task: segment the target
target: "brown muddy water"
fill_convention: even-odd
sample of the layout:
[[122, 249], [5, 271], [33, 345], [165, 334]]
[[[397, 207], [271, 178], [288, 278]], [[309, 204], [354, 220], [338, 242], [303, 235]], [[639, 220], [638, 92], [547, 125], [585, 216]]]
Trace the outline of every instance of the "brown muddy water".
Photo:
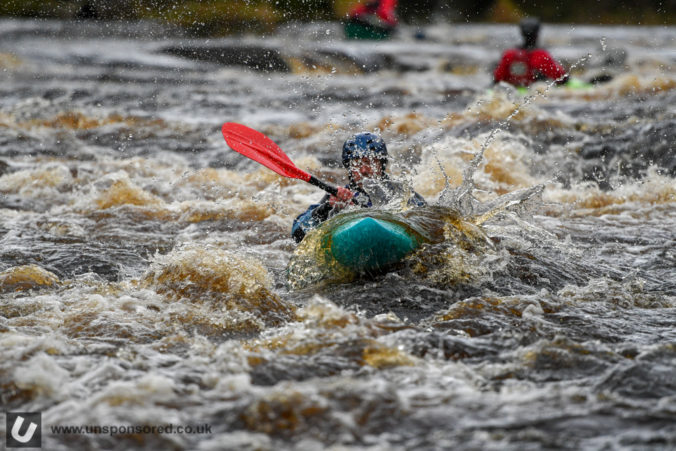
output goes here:
[[[674, 449], [676, 443], [676, 30], [672, 27], [594, 27], [544, 26], [543, 43], [581, 79], [613, 78], [586, 89], [553, 88], [542, 83], [523, 96], [504, 86], [489, 90], [491, 69], [504, 47], [519, 40], [513, 27], [439, 25], [425, 29], [427, 40], [414, 40], [414, 30], [405, 28], [390, 43], [345, 42], [336, 24], [292, 25], [272, 36], [196, 40], [155, 24], [79, 24], [71, 22], [1, 20], [0, 27], [0, 404], [4, 412], [40, 412], [43, 449], [264, 449]], [[384, 213], [421, 217], [435, 228], [437, 237], [388, 273], [367, 277], [337, 277], [314, 266], [309, 243], [297, 248], [289, 236], [292, 219], [323, 194], [309, 184], [282, 178], [226, 148], [219, 127], [225, 121], [241, 122], [268, 134], [301, 167], [332, 183], [346, 182], [339, 160], [340, 146], [349, 133], [378, 130], [389, 144], [392, 177], [412, 186], [432, 204], [427, 210], [401, 212], [390, 204]], [[194, 424], [194, 433], [162, 433], [149, 427]], [[61, 426], [89, 426], [89, 433], [57, 430]]]

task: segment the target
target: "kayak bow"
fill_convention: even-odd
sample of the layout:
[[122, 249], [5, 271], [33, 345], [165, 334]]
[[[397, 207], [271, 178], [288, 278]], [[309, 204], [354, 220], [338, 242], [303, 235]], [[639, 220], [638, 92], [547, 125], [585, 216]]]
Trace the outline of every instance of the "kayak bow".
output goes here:
[[324, 237], [322, 247], [339, 263], [357, 272], [370, 272], [384, 269], [400, 261], [407, 255], [416, 249], [422, 242], [418, 236], [407, 229], [404, 225], [394, 222], [367, 216], [353, 219], [339, 226]]

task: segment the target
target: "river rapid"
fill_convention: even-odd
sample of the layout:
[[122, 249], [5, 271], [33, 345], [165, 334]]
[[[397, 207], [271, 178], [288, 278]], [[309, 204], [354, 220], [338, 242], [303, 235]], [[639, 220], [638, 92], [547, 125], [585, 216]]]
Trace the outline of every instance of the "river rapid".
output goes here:
[[[538, 84], [525, 96], [504, 85], [491, 89], [491, 70], [505, 47], [519, 42], [515, 26], [441, 24], [418, 30], [404, 27], [390, 42], [346, 42], [337, 24], [292, 24], [271, 35], [196, 40], [159, 24], [0, 20], [0, 405], [5, 412], [41, 412], [43, 449], [373, 449], [673, 449], [676, 444], [676, 29], [672, 27], [619, 27], [543, 26], [542, 43], [580, 79], [606, 81], [581, 90]], [[365, 130], [381, 132], [390, 152], [389, 172], [424, 196], [431, 206], [422, 213], [443, 222], [441, 235], [387, 274], [334, 280], [314, 277], [312, 265], [300, 266], [308, 246], [297, 248], [289, 233], [294, 217], [323, 196], [316, 187], [277, 175], [227, 148], [219, 129], [222, 122], [240, 122], [271, 136], [298, 166], [335, 185], [347, 182], [339, 158], [342, 142], [352, 133]], [[203, 433], [58, 433], [53, 426], [156, 426], [165, 425], [210, 425]]]

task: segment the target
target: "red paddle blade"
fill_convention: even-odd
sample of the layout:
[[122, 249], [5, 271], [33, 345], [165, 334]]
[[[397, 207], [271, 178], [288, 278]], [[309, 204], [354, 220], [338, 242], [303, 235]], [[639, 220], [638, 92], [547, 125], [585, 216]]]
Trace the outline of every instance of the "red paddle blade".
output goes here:
[[222, 125], [222, 133], [227, 144], [235, 151], [263, 165], [281, 175], [287, 177], [299, 179], [309, 182], [311, 175], [297, 168], [289, 158], [276, 143], [262, 133], [241, 124], [229, 122]]

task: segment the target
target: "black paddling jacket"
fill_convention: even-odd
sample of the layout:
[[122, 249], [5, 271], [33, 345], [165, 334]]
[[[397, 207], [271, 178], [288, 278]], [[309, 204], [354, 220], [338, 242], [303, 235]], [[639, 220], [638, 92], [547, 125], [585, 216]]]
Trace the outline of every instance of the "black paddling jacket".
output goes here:
[[[328, 201], [330, 197], [327, 193], [318, 204], [313, 204], [303, 213], [296, 217], [293, 224], [291, 234], [294, 240], [298, 243], [302, 241], [306, 234], [308, 232], [339, 212], [340, 210], [331, 206]], [[355, 193], [354, 198], [362, 208], [368, 208], [373, 206], [369, 195], [364, 191], [359, 189], [356, 185], [349, 184], [344, 187]], [[409, 206], [416, 207], [421, 207], [426, 205], [424, 198], [414, 191], [408, 202]], [[385, 180], [386, 185], [392, 183]]]

